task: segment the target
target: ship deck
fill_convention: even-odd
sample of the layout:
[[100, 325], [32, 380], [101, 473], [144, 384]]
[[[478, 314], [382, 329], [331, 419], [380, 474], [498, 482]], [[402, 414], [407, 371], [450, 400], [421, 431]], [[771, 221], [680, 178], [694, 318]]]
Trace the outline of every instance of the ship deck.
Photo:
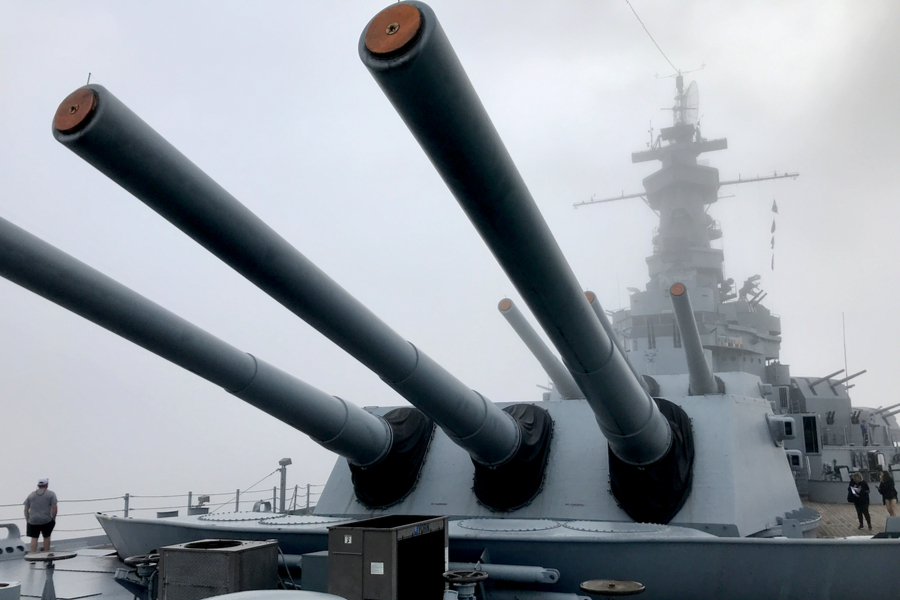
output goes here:
[[[94, 538], [77, 540], [62, 540], [53, 544], [53, 551], [76, 551], [79, 555], [74, 559], [57, 562], [54, 575], [55, 590], [59, 600], [81, 600], [87, 598], [96, 598], [104, 600], [132, 600], [132, 594], [114, 581], [113, 576], [116, 569], [124, 566], [110, 545], [102, 545], [103, 538], [99, 536]], [[818, 533], [820, 538], [838, 538], [873, 535], [867, 529], [859, 530], [855, 510], [852, 504], [827, 504], [804, 501], [804, 506], [815, 509], [823, 516]], [[20, 598], [40, 598], [45, 580], [45, 566], [41, 563], [29, 563], [20, 558], [0, 561], [0, 582], [19, 582], [21, 586]], [[873, 524], [873, 533], [884, 531], [887, 513], [883, 505], [872, 504], [870, 508]]]
[[[71, 559], [56, 562], [54, 566], [53, 581], [57, 600], [80, 600], [88, 598], [95, 598], [105, 600], [133, 600], [133, 594], [115, 582], [113, 576], [117, 568], [126, 566], [118, 558], [111, 545], [84, 547], [85, 543], [98, 542], [97, 537], [89, 540], [65, 540], [53, 544], [52, 551], [77, 551], [77, 556]], [[41, 598], [46, 576], [46, 564], [28, 562], [21, 558], [0, 561], [0, 581], [5, 583], [18, 582], [20, 586], [20, 598], [26, 599]]]
[[880, 504], [871, 504], [869, 509], [873, 527], [872, 533], [868, 529], [858, 530], [858, 522], [854, 505], [850, 503], [838, 504], [831, 504], [812, 502], [803, 499], [803, 505], [813, 509], [820, 513], [822, 520], [817, 532], [819, 538], [841, 538], [855, 536], [870, 536], [874, 533], [884, 532], [888, 514], [884, 506]]

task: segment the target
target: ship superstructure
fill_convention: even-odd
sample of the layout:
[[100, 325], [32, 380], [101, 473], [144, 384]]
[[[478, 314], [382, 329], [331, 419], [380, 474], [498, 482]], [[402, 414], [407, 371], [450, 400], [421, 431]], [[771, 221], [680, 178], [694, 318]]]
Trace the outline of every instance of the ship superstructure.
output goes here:
[[[788, 364], [781, 363], [782, 320], [762, 303], [767, 295], [761, 288], [761, 275], [750, 275], [739, 284], [724, 275], [724, 252], [711, 243], [722, 237], [721, 226], [707, 212], [718, 199], [721, 186], [765, 180], [797, 177], [796, 173], [776, 173], [763, 177], [721, 181], [718, 169], [698, 163], [701, 153], [727, 149], [726, 138], [708, 139], [702, 136], [697, 119], [697, 82], [685, 88], [681, 73], [676, 78], [676, 92], [672, 125], [661, 130], [648, 149], [632, 153], [632, 163], [660, 161], [661, 167], [642, 181], [645, 192], [580, 203], [575, 207], [640, 196], [659, 217], [659, 226], [653, 231], [652, 254], [646, 259], [650, 278], [643, 291], [630, 287], [629, 307], [609, 313], [619, 340], [635, 370], [643, 376], [652, 393], [659, 393], [659, 380], [689, 372], [681, 335], [674, 316], [669, 291], [673, 283], [683, 283], [689, 292], [705, 358], [714, 373], [744, 372], [759, 378], [760, 393], [770, 401], [774, 414], [793, 416], [798, 429], [796, 438], [785, 440], [799, 491], [817, 501], [844, 502], [846, 483], [853, 472], [860, 471], [872, 484], [877, 482], [882, 469], [900, 470], [900, 429], [895, 418], [900, 404], [876, 408], [853, 407], [849, 394], [850, 381], [866, 371], [846, 375], [842, 369], [825, 376], [793, 377]], [[881, 502], [876, 491], [872, 501]]]

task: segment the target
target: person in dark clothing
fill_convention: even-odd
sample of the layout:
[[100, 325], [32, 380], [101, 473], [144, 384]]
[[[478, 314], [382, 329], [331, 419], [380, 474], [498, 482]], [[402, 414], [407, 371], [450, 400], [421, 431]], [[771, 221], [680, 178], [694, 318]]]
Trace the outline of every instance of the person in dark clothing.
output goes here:
[[878, 487], [878, 491], [882, 496], [884, 504], [890, 516], [896, 516], [896, 509], [898, 502], [898, 493], [893, 479], [888, 471], [882, 471], [881, 476], [881, 481]]
[[872, 530], [871, 519], [869, 512], [869, 500], [870, 490], [868, 485], [860, 473], [854, 473], [848, 486], [848, 500], [854, 503], [856, 509], [859, 522], [859, 529], [863, 529], [863, 518], [865, 518], [869, 530]]

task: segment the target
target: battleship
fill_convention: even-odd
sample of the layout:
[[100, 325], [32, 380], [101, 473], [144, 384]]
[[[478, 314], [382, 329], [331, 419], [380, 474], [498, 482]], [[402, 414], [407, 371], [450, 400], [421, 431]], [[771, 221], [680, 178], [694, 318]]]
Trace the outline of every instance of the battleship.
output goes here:
[[[384, 9], [365, 28], [359, 44], [361, 58], [466, 213], [562, 359], [536, 344], [534, 351], [554, 385], [543, 400], [496, 403], [467, 386], [395, 332], [179, 152], [104, 87], [92, 84], [75, 91], [61, 103], [54, 119], [54, 136], [63, 144], [368, 367], [411, 405], [365, 410], [315, 388], [208, 333], [6, 221], [2, 224], [2, 275], [215, 384], [304, 433], [340, 457], [313, 515], [221, 514], [153, 520], [98, 517], [122, 557], [144, 553], [162, 546], [200, 538], [277, 539], [286, 554], [306, 556], [327, 548], [327, 529], [359, 518], [437, 514], [449, 517], [449, 563], [495, 573], [481, 592], [487, 597], [575, 598], [582, 582], [602, 577], [641, 582], [648, 597], [848, 597], [858, 585], [841, 568], [855, 560], [887, 573], [897, 546], [894, 540], [809, 540], [818, 516], [800, 508], [789, 443], [797, 437], [799, 411], [772, 410], [777, 383], [766, 380], [777, 361], [778, 320], [743, 294], [728, 311], [726, 280], [717, 276], [716, 254], [692, 275], [690, 260], [707, 248], [685, 246], [685, 214], [661, 226], [649, 286], [628, 309], [608, 317], [593, 294], [584, 293], [496, 133], [435, 15], [427, 5], [413, 2]], [[676, 122], [653, 152], [679, 158], [646, 186], [647, 203], [664, 203], [673, 188], [689, 187], [701, 208], [720, 185], [716, 169], [677, 161], [706, 144], [692, 123]], [[507, 298], [499, 307], [532, 342], [514, 303]], [[728, 334], [748, 330], [747, 319], [763, 334], [759, 347]], [[895, 583], [889, 578], [866, 593], [888, 598]], [[758, 358], [757, 367], [723, 368], [721, 356], [742, 364]], [[538, 566], [555, 574], [534, 580], [522, 576]], [[669, 259], [675, 249], [689, 254], [674, 270]], [[812, 581], [802, 575], [815, 569], [826, 575]], [[703, 242], [709, 242], [709, 223], [702, 220]], [[672, 342], [667, 362], [655, 359]], [[708, 313], [724, 314], [721, 321], [710, 321]], [[831, 388], [845, 383], [825, 378]]]

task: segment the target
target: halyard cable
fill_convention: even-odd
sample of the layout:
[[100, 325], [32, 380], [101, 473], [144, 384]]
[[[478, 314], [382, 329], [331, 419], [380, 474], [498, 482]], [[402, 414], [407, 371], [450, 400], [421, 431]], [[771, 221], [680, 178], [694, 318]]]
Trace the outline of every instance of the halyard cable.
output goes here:
[[680, 70], [670, 61], [661, 48], [650, 33], [646, 26], [641, 19], [634, 8], [629, 0], [625, 0], [631, 10], [651, 40], [668, 63], [676, 72], [676, 73], [680, 73]]

